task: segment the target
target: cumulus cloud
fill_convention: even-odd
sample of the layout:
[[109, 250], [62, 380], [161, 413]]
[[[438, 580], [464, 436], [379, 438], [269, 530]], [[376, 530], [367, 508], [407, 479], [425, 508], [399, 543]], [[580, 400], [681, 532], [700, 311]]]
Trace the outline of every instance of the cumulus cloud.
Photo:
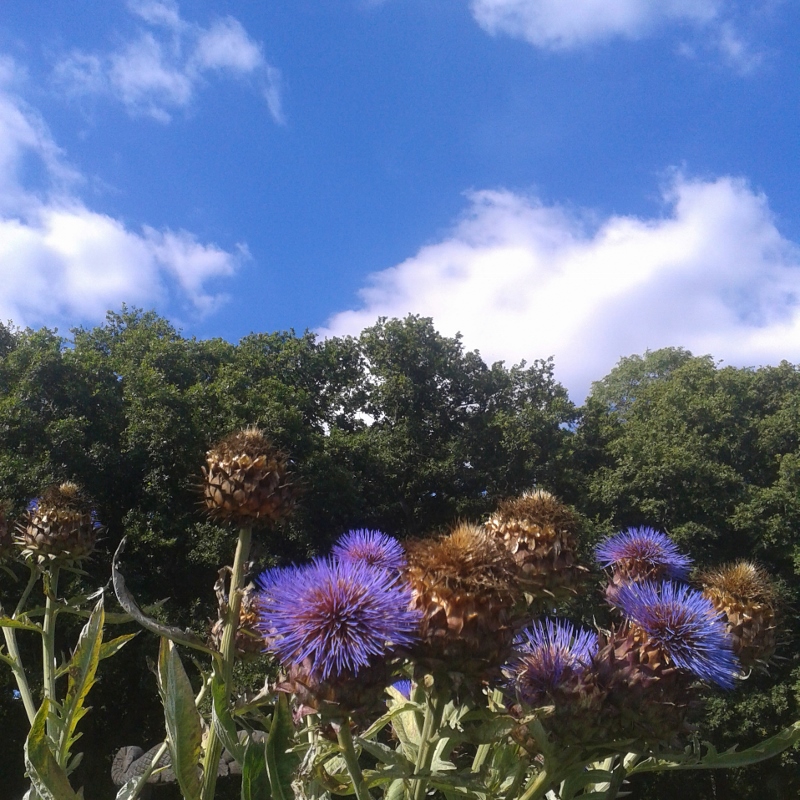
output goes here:
[[504, 360], [510, 363], [554, 355], [557, 375], [577, 402], [583, 399], [593, 381], [605, 375], [621, 356], [666, 346], [681, 346], [743, 366], [800, 359], [800, 248], [779, 233], [765, 197], [739, 179], [693, 180], [675, 172], [664, 194], [664, 214], [655, 218], [615, 216], [589, 224], [590, 215], [581, 216], [508, 191], [482, 191], [471, 194], [468, 212], [450, 235], [396, 266], [374, 274], [360, 293], [363, 307], [334, 315], [322, 332], [328, 335], [355, 334], [380, 316], [402, 317], [411, 312], [433, 317], [438, 329], [449, 335], [462, 331], [466, 347], [479, 349], [487, 361]]
[[[89, 209], [77, 193], [83, 178], [70, 166], [39, 115], [12, 90], [18, 75], [12, 60], [0, 57], [0, 320], [11, 320], [20, 325], [100, 320], [109, 308], [119, 307], [123, 302], [146, 305], [174, 301], [199, 313], [210, 311], [224, 298], [209, 288], [211, 282], [232, 275], [244, 252], [230, 253], [214, 245], [200, 243], [192, 233], [146, 227], [138, 231], [109, 216]], [[46, 177], [45, 186], [33, 188], [24, 182], [25, 165], [37, 161]]]
[[138, 0], [128, 4], [129, 11], [139, 20], [139, 28], [134, 37], [122, 43], [117, 50], [101, 54], [75, 50], [56, 64], [55, 75], [58, 84], [74, 96], [103, 94], [118, 98], [132, 115], [145, 115], [167, 124], [175, 110], [190, 107], [202, 85], [215, 76], [252, 80], [259, 88], [275, 121], [282, 124], [285, 120], [281, 101], [281, 75], [278, 69], [267, 62], [261, 44], [253, 40], [238, 20], [230, 16], [215, 20], [207, 27], [183, 20], [175, 0]]
[[754, 51], [737, 30], [730, 18], [736, 14], [735, 0], [568, 0], [470, 0], [473, 17], [490, 35], [504, 34], [525, 40], [538, 47], [553, 50], [570, 50], [596, 42], [617, 38], [640, 39], [669, 26], [681, 26], [685, 32], [700, 34], [680, 43], [678, 53], [691, 57], [711, 51], [731, 67], [744, 74], [751, 72], [761, 63], [762, 55]]

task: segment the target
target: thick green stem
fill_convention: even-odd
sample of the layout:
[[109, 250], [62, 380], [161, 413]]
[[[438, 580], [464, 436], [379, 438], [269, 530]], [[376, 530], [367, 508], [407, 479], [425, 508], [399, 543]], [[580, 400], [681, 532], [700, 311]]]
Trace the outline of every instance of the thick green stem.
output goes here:
[[[229, 702], [232, 686], [232, 679], [235, 656], [235, 644], [240, 614], [244, 573], [250, 551], [252, 535], [252, 527], [242, 527], [239, 534], [230, 581], [227, 612], [225, 617], [221, 647], [222, 672], [225, 691], [225, 703]], [[213, 800], [215, 792], [219, 761], [222, 751], [222, 744], [217, 735], [216, 730], [213, 725], [209, 731], [203, 767], [204, 771], [202, 800]]]
[[365, 781], [359, 764], [352, 737], [349, 720], [345, 720], [339, 728], [337, 736], [347, 768], [349, 774], [353, 782], [354, 790], [358, 800], [372, 800], [371, 796]]
[[436, 746], [434, 737], [441, 724], [444, 708], [446, 704], [446, 697], [440, 686], [434, 684], [429, 695], [428, 694], [419, 750], [414, 772], [416, 778], [413, 793], [413, 800], [422, 800], [425, 795], [428, 781], [427, 777], [416, 777], [423, 773], [429, 772], [431, 767]]
[[43, 629], [42, 645], [43, 649], [43, 681], [44, 695], [50, 702], [50, 710], [47, 721], [47, 732], [53, 741], [57, 741], [57, 732], [55, 676], [56, 671], [55, 646], [56, 601], [57, 595], [60, 567], [55, 563], [45, 575], [46, 602]]

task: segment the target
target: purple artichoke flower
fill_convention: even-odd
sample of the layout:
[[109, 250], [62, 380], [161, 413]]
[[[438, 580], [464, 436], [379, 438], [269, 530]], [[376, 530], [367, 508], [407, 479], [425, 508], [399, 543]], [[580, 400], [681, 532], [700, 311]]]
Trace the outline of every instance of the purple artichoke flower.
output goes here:
[[702, 680], [715, 683], [724, 688], [733, 688], [740, 667], [732, 648], [732, 641], [725, 624], [724, 617], [703, 594], [687, 586], [678, 583], [645, 581], [640, 583], [629, 583], [620, 587], [617, 597], [618, 605], [625, 615], [647, 635], [650, 644], [657, 646], [676, 667], [689, 671]]
[[412, 687], [412, 682], [408, 679], [402, 679], [397, 681], [392, 684], [393, 688], [407, 699], [409, 699], [411, 695]]
[[410, 609], [411, 591], [397, 575], [363, 562], [318, 559], [305, 566], [266, 571], [259, 579], [259, 629], [265, 636], [267, 649], [275, 654], [285, 666], [310, 660], [312, 673], [324, 680], [345, 674], [353, 676], [362, 668], [388, 655], [396, 646], [407, 645], [415, 641], [420, 615]]
[[373, 566], [391, 570], [399, 570], [406, 566], [406, 559], [405, 552], [401, 544], [394, 538], [376, 530], [360, 529], [350, 531], [339, 539], [332, 549], [332, 556], [341, 561], [363, 562]]
[[595, 550], [596, 559], [603, 568], [612, 568], [629, 580], [639, 580], [653, 578], [668, 578], [683, 581], [687, 576], [692, 560], [680, 552], [674, 542], [665, 534], [648, 527], [632, 528], [610, 537], [599, 543]]
[[597, 635], [590, 631], [581, 631], [567, 621], [547, 619], [544, 623], [537, 621], [521, 633], [516, 642], [517, 656], [507, 673], [521, 700], [530, 705], [538, 705], [546, 694], [556, 690], [564, 683], [574, 676], [580, 675], [590, 665], [598, 646]]

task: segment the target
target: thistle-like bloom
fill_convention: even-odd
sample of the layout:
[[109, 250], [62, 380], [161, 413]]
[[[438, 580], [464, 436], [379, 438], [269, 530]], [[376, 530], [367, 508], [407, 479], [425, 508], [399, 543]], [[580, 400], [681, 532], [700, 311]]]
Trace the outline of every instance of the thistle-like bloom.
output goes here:
[[415, 641], [420, 615], [410, 609], [411, 591], [398, 576], [362, 562], [317, 559], [305, 567], [271, 570], [260, 576], [259, 628], [265, 636], [267, 649], [274, 653], [286, 667], [309, 660], [313, 674], [324, 680], [345, 675], [355, 676], [359, 670], [387, 656], [397, 646], [410, 644]]
[[610, 568], [627, 580], [664, 579], [684, 580], [687, 576], [692, 560], [680, 552], [674, 542], [665, 534], [648, 527], [640, 527], [621, 532], [602, 541], [595, 549], [596, 558], [602, 567]]
[[646, 636], [650, 645], [654, 645], [677, 667], [688, 671], [708, 682], [713, 682], [724, 688], [732, 688], [739, 666], [723, 616], [703, 594], [685, 585], [669, 582], [660, 583], [646, 581], [639, 583], [628, 583], [620, 587], [617, 597], [617, 603], [624, 613]]
[[563, 683], [580, 674], [589, 666], [598, 648], [598, 639], [594, 632], [576, 629], [570, 622], [549, 619], [544, 622], [537, 621], [521, 633], [516, 642], [518, 656], [508, 671], [512, 683], [522, 701], [530, 705], [538, 705], [546, 694], [558, 689]]
[[400, 570], [406, 566], [406, 559], [405, 552], [399, 541], [392, 537], [377, 530], [360, 529], [350, 531], [339, 539], [332, 549], [332, 556], [341, 561], [363, 562], [369, 565], [389, 570]]

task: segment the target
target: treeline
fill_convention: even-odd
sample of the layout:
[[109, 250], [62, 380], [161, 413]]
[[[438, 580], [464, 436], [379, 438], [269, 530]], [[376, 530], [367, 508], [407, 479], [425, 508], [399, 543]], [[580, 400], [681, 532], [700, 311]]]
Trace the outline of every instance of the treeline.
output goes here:
[[[672, 348], [626, 358], [596, 385], [583, 408], [575, 407], [555, 379], [549, 359], [515, 366], [489, 365], [457, 339], [439, 335], [430, 319], [380, 320], [357, 338], [318, 339], [311, 333], [252, 334], [235, 345], [220, 339], [187, 339], [156, 314], [123, 310], [96, 328], [74, 330], [68, 340], [51, 331], [0, 327], [0, 496], [19, 510], [48, 483], [74, 478], [88, 490], [107, 529], [85, 577], [74, 576], [75, 589], [108, 583], [110, 555], [123, 536], [129, 537], [124, 567], [129, 584], [144, 604], [169, 598], [157, 611], [172, 622], [204, 631], [215, 612], [212, 586], [220, 566], [230, 562], [234, 541], [229, 532], [205, 519], [198, 508], [197, 482], [206, 449], [220, 436], [245, 424], [257, 424], [292, 457], [295, 479], [303, 489], [296, 514], [257, 543], [257, 566], [291, 562], [325, 550], [343, 531], [358, 527], [379, 528], [402, 538], [434, 532], [459, 519], [481, 520], [502, 499], [537, 484], [554, 492], [581, 513], [587, 557], [599, 535], [645, 523], [665, 530], [702, 565], [750, 556], [769, 568], [783, 597], [782, 647], [769, 675], [753, 674], [735, 694], [713, 696], [698, 735], [723, 748], [755, 741], [800, 717], [800, 654], [795, 620], [800, 577], [800, 368], [787, 363], [757, 370], [720, 367], [711, 358]], [[102, 666], [102, 683], [93, 691], [93, 710], [83, 722], [86, 762], [79, 767], [88, 800], [113, 796], [108, 767], [115, 748], [126, 745], [149, 746], [163, 737], [161, 712], [146, 661], [156, 650], [154, 638], [143, 635]], [[797, 796], [800, 755], [795, 750], [778, 762], [735, 773], [672, 778], [634, 788], [641, 797], [695, 799]], [[0, 785], [21, 788], [24, 717], [6, 669], [0, 671], [0, 721], [5, 749]], [[573, 615], [592, 614], [591, 584], [569, 610]], [[6, 606], [20, 589], [3, 573], [0, 598]]]

